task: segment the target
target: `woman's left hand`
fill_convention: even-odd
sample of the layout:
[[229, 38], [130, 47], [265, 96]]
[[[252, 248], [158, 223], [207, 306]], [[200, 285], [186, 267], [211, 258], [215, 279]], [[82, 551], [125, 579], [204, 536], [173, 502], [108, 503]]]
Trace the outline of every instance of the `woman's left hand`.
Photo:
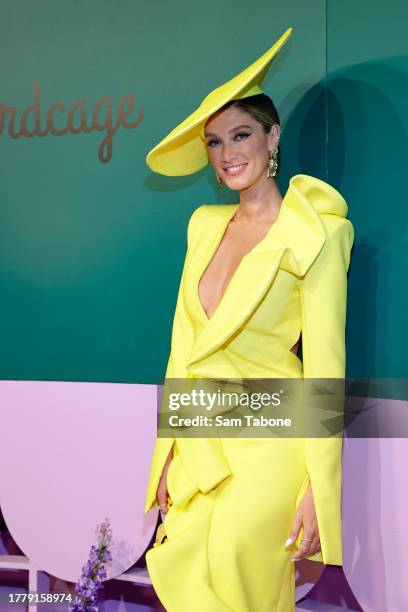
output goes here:
[[[320, 545], [319, 531], [318, 529], [316, 512], [311, 484], [309, 483], [307, 490], [297, 509], [289, 536], [291, 542], [287, 541], [286, 546], [295, 543], [297, 537], [303, 524], [303, 537], [299, 548], [292, 557], [293, 561], [303, 559], [321, 550]], [[306, 540], [313, 540], [311, 541], [304, 541]]]

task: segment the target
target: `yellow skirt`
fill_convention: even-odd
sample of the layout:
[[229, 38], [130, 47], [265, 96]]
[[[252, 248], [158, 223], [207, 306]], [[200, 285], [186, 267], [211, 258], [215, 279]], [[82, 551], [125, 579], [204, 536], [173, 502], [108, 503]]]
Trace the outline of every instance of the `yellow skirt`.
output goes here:
[[[228, 439], [222, 438], [223, 449], [233, 473], [208, 493], [197, 492], [185, 507], [178, 507], [172, 502], [170, 489], [170, 507], [161, 526], [167, 537], [146, 552], [146, 563], [153, 586], [161, 602], [168, 612], [289, 612], [295, 611], [295, 563], [291, 560], [295, 547], [285, 548], [297, 506], [308, 485], [302, 442], [297, 439]], [[177, 475], [173, 471], [171, 480], [173, 487], [177, 486]], [[178, 452], [175, 444], [173, 450], [174, 457]], [[303, 535], [302, 528], [296, 543]]]

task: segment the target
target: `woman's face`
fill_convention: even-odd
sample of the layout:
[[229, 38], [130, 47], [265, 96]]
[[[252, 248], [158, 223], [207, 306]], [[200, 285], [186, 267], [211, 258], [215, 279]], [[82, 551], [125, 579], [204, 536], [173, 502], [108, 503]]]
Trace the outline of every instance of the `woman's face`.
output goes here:
[[209, 160], [217, 174], [221, 177], [228, 187], [234, 190], [241, 190], [253, 185], [266, 177], [266, 172], [268, 161], [268, 149], [273, 149], [279, 144], [279, 124], [273, 125], [270, 133], [266, 134], [263, 130], [262, 125], [247, 113], [237, 108], [228, 108], [218, 114], [214, 114], [207, 122], [204, 133]]

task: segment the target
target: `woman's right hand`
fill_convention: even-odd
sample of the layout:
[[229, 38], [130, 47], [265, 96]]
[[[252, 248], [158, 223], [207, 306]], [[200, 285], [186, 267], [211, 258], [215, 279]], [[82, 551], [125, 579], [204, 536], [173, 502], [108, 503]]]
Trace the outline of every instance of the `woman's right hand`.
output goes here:
[[[171, 462], [173, 458], [173, 447], [172, 447], [166, 460], [158, 486], [156, 496], [156, 501], [160, 509], [163, 514], [167, 514], [168, 510], [167, 506], [168, 498], [167, 477], [167, 473]], [[160, 507], [161, 503], [163, 505]]]

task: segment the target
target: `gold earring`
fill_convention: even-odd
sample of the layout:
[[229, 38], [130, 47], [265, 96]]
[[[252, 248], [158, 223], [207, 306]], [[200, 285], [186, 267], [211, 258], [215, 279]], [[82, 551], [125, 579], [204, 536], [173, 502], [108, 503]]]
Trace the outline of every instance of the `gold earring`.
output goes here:
[[268, 150], [268, 161], [267, 178], [272, 178], [276, 176], [279, 164], [278, 161], [278, 149], [276, 148], [272, 150], [274, 151]]
[[219, 189], [220, 187], [221, 189], [223, 182], [222, 177], [218, 175], [218, 173], [216, 173], [216, 177]]

